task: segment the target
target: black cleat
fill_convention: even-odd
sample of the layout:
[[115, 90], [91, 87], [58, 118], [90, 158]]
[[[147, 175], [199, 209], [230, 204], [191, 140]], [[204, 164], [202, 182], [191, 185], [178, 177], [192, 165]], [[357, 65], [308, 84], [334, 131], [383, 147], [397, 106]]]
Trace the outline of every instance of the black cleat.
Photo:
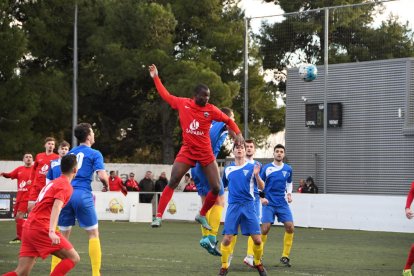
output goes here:
[[265, 268], [262, 263], [258, 265], [255, 265], [255, 267], [259, 273], [260, 276], [267, 276], [267, 272]]
[[288, 257], [283, 257], [280, 259], [280, 263], [284, 266], [287, 267], [291, 267], [290, 260]]
[[219, 276], [223, 276], [228, 274], [228, 268], [221, 268], [218, 274]]

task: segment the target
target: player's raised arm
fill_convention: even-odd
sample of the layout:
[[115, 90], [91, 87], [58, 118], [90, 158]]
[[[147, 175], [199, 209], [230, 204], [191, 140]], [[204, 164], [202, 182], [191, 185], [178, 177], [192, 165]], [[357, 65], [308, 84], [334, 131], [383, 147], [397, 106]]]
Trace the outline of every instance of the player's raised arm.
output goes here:
[[149, 72], [154, 81], [154, 83], [159, 94], [171, 107], [175, 109], [177, 108], [176, 103], [176, 97], [170, 94], [164, 86], [159, 78], [158, 73], [157, 67], [153, 64], [149, 66]]

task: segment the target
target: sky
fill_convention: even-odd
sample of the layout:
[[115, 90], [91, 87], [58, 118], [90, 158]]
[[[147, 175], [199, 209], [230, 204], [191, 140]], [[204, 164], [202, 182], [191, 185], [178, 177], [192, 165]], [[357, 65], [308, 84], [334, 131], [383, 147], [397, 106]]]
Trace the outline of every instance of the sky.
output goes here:
[[[399, 16], [403, 22], [408, 21], [410, 22], [410, 26], [414, 29], [414, 0], [399, 0], [395, 1], [383, 3], [386, 9], [385, 13], [382, 15], [377, 17], [377, 21], [378, 23], [387, 18], [390, 13], [392, 13]], [[255, 17], [273, 15], [278, 15], [283, 14], [283, 10], [281, 10], [279, 6], [275, 5], [272, 3], [266, 3], [262, 0], [243, 0], [239, 6], [246, 11], [245, 13], [247, 17]]]

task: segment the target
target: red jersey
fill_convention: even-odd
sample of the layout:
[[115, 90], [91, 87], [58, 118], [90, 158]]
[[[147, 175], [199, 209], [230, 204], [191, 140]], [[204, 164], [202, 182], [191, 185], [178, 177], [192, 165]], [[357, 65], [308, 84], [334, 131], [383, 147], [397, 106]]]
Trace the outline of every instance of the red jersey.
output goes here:
[[32, 169], [30, 180], [32, 180], [32, 185], [41, 188], [45, 185], [46, 181], [46, 175], [50, 167], [50, 162], [55, 159], [59, 159], [59, 155], [58, 155], [54, 153], [48, 155], [44, 152], [36, 155]]
[[123, 183], [121, 178], [117, 176], [113, 177], [110, 176], [109, 179], [109, 190], [112, 191], [121, 191], [122, 189]]
[[30, 180], [31, 173], [32, 169], [32, 166], [29, 167], [21, 166], [16, 168], [16, 169], [9, 173], [2, 173], [5, 178], [17, 179], [17, 195], [16, 202], [24, 201], [28, 201], [28, 199], [29, 195], [28, 190], [30, 186], [27, 185], [27, 181]]
[[405, 208], [410, 208], [413, 200], [414, 198], [414, 182], [412, 182], [411, 187], [407, 196], [406, 204]]
[[157, 90], [162, 98], [174, 109], [178, 110], [180, 123], [182, 130], [183, 144], [195, 151], [202, 151], [200, 152], [212, 151], [209, 132], [213, 120], [226, 123], [236, 134], [241, 133], [236, 123], [215, 106], [211, 104], [207, 104], [204, 106], [197, 105], [193, 99], [173, 96], [168, 92], [161, 82], [157, 75], [154, 80]]
[[139, 186], [137, 181], [136, 180], [128, 179], [127, 180], [125, 184], [126, 187], [130, 189], [128, 190], [139, 191], [141, 190]]
[[65, 206], [69, 200], [73, 192], [73, 188], [68, 180], [66, 176], [63, 175], [58, 178], [50, 182], [42, 189], [40, 193], [33, 209], [29, 214], [28, 218], [24, 225], [25, 228], [36, 229], [49, 229], [50, 219], [52, 209], [55, 199], [61, 200], [65, 204], [62, 206]]

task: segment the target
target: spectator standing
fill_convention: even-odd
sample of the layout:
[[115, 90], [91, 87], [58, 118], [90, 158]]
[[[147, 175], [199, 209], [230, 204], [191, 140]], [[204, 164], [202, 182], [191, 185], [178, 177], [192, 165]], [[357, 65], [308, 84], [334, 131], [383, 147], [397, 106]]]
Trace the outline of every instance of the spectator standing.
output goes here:
[[[141, 192], [154, 192], [155, 190], [155, 186], [154, 182], [152, 178], [152, 173], [151, 171], [147, 171], [144, 177], [139, 183], [139, 187]], [[143, 203], [151, 203], [153, 196], [153, 194], [140, 194], [140, 202]]]
[[125, 195], [127, 194], [127, 190], [123, 183], [121, 178], [117, 175], [116, 175], [115, 171], [110, 171], [109, 182], [109, 190], [112, 191], [120, 191]]
[[308, 177], [306, 180], [306, 183], [307, 189], [306, 193], [316, 193], [317, 195], [318, 191], [318, 187], [316, 186], [312, 177]]
[[129, 175], [129, 178], [126, 180], [125, 185], [127, 189], [127, 191], [140, 191], [140, 188], [137, 181], [135, 179], [135, 174], [131, 172]]
[[186, 185], [183, 192], [197, 192], [197, 188], [195, 184], [193, 179], [191, 177], [190, 180], [189, 184]]
[[308, 193], [308, 189], [304, 179], [300, 179], [299, 182], [299, 186], [297, 190], [298, 193]]
[[[168, 184], [168, 180], [166, 176], [166, 172], [162, 172], [159, 177], [159, 178], [155, 183], [155, 192], [162, 192], [164, 189]], [[160, 195], [158, 195], [158, 200], [159, 202]]]

